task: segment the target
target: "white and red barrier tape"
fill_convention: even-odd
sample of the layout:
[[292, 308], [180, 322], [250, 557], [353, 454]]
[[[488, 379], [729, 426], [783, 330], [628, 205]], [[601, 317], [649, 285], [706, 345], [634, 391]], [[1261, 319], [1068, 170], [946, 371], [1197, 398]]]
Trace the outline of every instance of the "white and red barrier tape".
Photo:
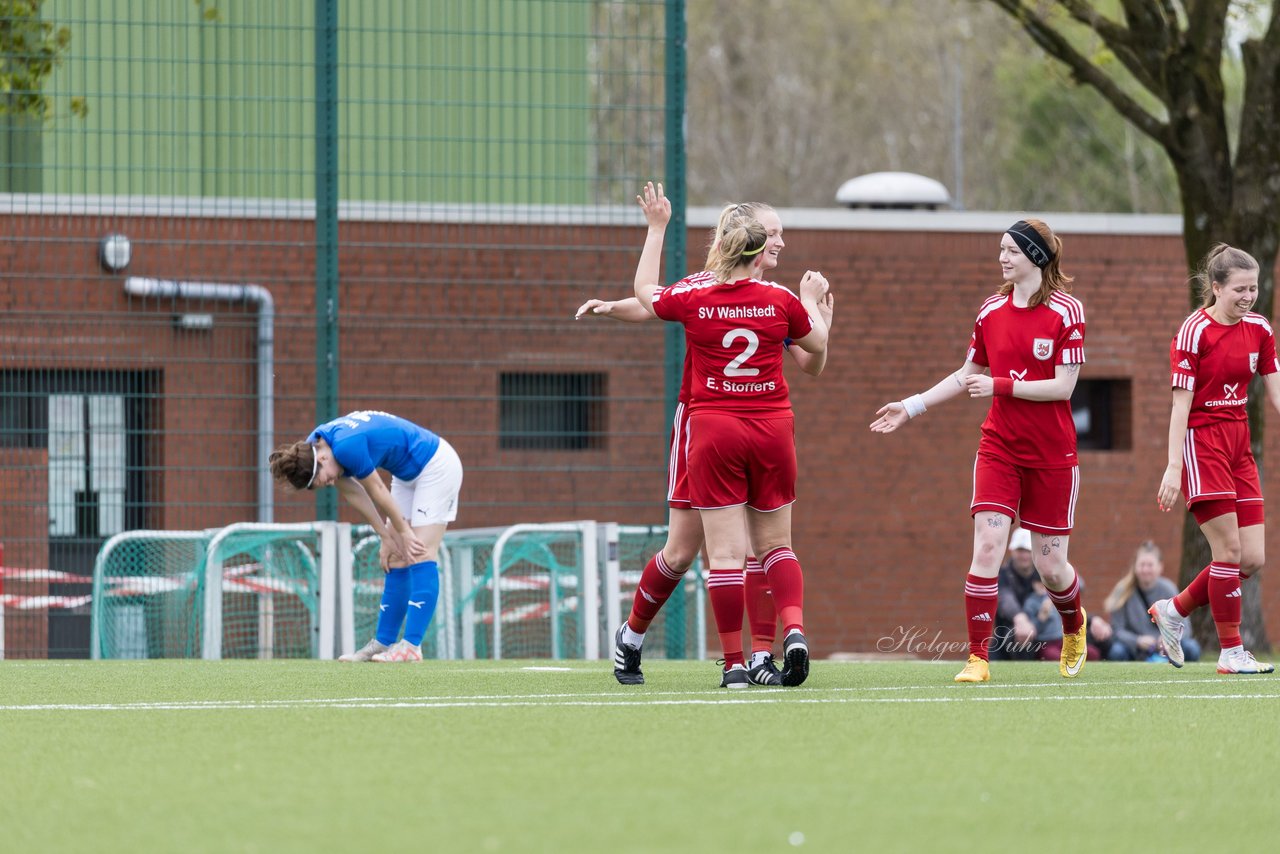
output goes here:
[[[262, 567], [258, 564], [247, 564], [224, 568], [224, 592], [241, 593], [283, 593], [307, 595], [308, 585], [294, 580], [252, 576]], [[109, 577], [104, 580], [108, 587], [107, 595], [114, 597], [137, 596], [173, 592], [194, 588], [198, 581], [193, 575], [181, 576], [161, 576]], [[92, 595], [63, 596], [6, 594], [0, 592], [0, 605], [16, 610], [73, 609], [88, 605], [92, 600]], [[4, 589], [5, 581], [92, 585], [92, 578], [56, 570], [0, 566], [0, 591]]]

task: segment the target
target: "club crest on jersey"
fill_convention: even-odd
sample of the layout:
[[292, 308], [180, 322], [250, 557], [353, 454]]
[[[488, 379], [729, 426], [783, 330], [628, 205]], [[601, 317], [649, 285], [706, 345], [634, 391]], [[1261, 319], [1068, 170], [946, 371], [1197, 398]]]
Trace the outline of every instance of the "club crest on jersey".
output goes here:
[[1251, 374], [1257, 372], [1259, 353], [1255, 352], [1249, 353], [1250, 371]]
[[1036, 359], [1043, 361], [1050, 359], [1053, 353], [1053, 339], [1047, 338], [1035, 338], [1033, 342], [1033, 354]]

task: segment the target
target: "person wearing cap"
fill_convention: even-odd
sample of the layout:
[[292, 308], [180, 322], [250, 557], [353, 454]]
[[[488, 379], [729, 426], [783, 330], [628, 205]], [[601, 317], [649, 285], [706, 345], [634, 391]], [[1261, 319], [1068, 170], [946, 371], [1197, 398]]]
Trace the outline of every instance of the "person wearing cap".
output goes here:
[[970, 655], [965, 666], [955, 678], [957, 682], [984, 682], [990, 680], [989, 652], [998, 602], [998, 571], [1015, 517], [1030, 532], [1034, 564], [1062, 620], [1064, 635], [1058, 670], [1066, 678], [1078, 677], [1086, 659], [1086, 613], [1081, 605], [1079, 580], [1067, 557], [1079, 482], [1076, 434], [1070, 402], [1084, 360], [1085, 316], [1081, 302], [1069, 294], [1072, 279], [1062, 271], [1062, 240], [1041, 220], [1029, 219], [1016, 222], [1000, 237], [999, 258], [1003, 280], [996, 293], [984, 301], [976, 319], [964, 365], [928, 390], [882, 406], [870, 427], [874, 432], [891, 433], [946, 400], [963, 394], [972, 399], [991, 399], [974, 467], [974, 492], [970, 510], [974, 527], [974, 547], [964, 595]]
[[[434, 612], [439, 589], [437, 554], [448, 523], [456, 519], [463, 469], [455, 450], [442, 437], [404, 418], [380, 411], [355, 411], [316, 427], [305, 439], [275, 449], [268, 461], [274, 479], [296, 490], [313, 490], [333, 485], [370, 524], [381, 538], [379, 560], [385, 576], [376, 635], [360, 650], [339, 657], [341, 661], [412, 662], [422, 660], [421, 643]], [[389, 489], [378, 470], [384, 469], [392, 476]], [[403, 622], [405, 636], [397, 642]]]

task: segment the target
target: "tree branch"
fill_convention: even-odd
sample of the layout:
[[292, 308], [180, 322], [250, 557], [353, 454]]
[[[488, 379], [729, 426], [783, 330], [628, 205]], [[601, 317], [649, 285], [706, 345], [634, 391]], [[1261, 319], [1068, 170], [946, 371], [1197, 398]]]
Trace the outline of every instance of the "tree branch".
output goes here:
[[[1128, 8], [1135, 0], [1125, 0], [1126, 14], [1130, 21], [1130, 28], [1121, 26], [1101, 13], [1090, 3], [1085, 0], [1058, 0], [1070, 16], [1096, 33], [1117, 58], [1142, 86], [1152, 93], [1163, 103], [1167, 103], [1167, 93], [1158, 74], [1160, 65], [1159, 60], [1160, 44], [1167, 40], [1168, 32], [1158, 25], [1139, 31], [1134, 25], [1135, 20], [1147, 25], [1151, 22], [1147, 15], [1133, 16]], [[1156, 43], [1152, 45], [1152, 37], [1165, 37], [1156, 39]], [[1154, 57], [1151, 52], [1153, 48], [1157, 51]]]
[[1095, 89], [1126, 119], [1138, 129], [1168, 149], [1174, 144], [1168, 124], [1152, 115], [1119, 87], [1113, 79], [1083, 56], [1048, 22], [1020, 0], [989, 0], [1012, 16], [1045, 52], [1067, 65], [1077, 80]]

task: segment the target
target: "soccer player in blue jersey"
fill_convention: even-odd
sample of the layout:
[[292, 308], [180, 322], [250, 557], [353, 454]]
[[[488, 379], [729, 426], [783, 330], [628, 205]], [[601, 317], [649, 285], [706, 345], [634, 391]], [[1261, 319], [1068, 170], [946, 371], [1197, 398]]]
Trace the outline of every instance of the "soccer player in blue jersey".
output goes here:
[[[381, 538], [380, 563], [386, 575], [376, 634], [361, 650], [339, 657], [341, 661], [414, 662], [422, 660], [421, 643], [435, 609], [439, 588], [437, 553], [448, 523], [456, 519], [463, 469], [457, 454], [446, 440], [406, 419], [380, 411], [356, 411], [316, 427], [306, 439], [274, 450], [268, 461], [274, 478], [298, 490], [310, 490], [332, 485], [365, 517]], [[377, 469], [384, 469], [392, 475], [389, 490]], [[404, 637], [397, 641], [403, 623]]]

